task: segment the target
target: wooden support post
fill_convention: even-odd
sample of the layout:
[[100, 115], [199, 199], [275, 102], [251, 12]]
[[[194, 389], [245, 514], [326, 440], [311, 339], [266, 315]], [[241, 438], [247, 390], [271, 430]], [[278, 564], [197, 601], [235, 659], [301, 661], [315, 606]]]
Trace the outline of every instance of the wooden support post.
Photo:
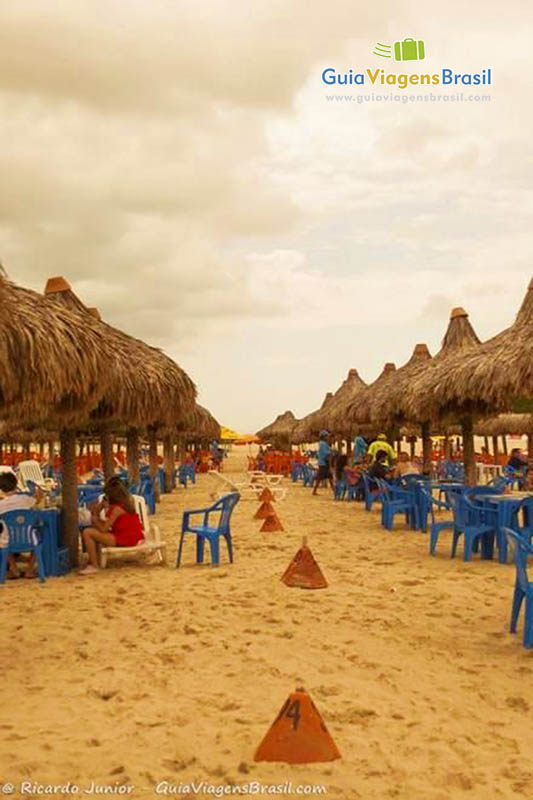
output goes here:
[[102, 464], [102, 468], [106, 482], [114, 475], [115, 469], [113, 450], [113, 436], [110, 430], [103, 428], [100, 432], [100, 444]]
[[423, 475], [430, 475], [432, 466], [431, 461], [431, 446], [430, 425], [427, 421], [422, 424], [422, 439], [423, 461]]
[[157, 431], [155, 427], [151, 426], [148, 428], [149, 448], [149, 474], [153, 481], [156, 502], [159, 502], [160, 498], [159, 466], [157, 448]]
[[127, 452], [127, 463], [128, 475], [130, 483], [139, 484], [140, 480], [139, 447], [139, 429], [133, 427], [128, 429], [127, 434], [126, 448]]
[[78, 480], [76, 462], [76, 435], [74, 430], [62, 430], [60, 436], [60, 444], [62, 464], [62, 536], [64, 545], [69, 549], [71, 564], [77, 566], [79, 559], [78, 498]]
[[471, 417], [465, 417], [462, 421], [463, 451], [465, 478], [465, 483], [470, 486], [475, 486], [477, 482], [477, 473], [474, 443], [473, 422]]
[[167, 492], [171, 492], [175, 486], [174, 475], [175, 464], [174, 459], [174, 450], [172, 436], [166, 435], [163, 441], [164, 453], [163, 455], [164, 459], [165, 487]]
[[493, 436], [492, 439], [492, 446], [493, 452], [494, 464], [498, 464], [499, 462], [498, 436]]

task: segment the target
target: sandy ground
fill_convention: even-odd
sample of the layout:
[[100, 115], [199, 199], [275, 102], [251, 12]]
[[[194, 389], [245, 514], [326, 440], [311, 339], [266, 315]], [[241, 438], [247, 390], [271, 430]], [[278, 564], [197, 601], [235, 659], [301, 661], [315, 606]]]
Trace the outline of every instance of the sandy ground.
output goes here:
[[[368, 515], [357, 503], [334, 503], [326, 489], [315, 499], [299, 484], [277, 508], [287, 531], [262, 535], [253, 515], [257, 504], [242, 501], [234, 514], [235, 565], [193, 567], [193, 541], [188, 542], [183, 569], [173, 568], [182, 509], [207, 504], [211, 481], [202, 475], [198, 485], [163, 497], [157, 519], [170, 548], [168, 567], [113, 562], [98, 577], [49, 579], [42, 587], [34, 581], [14, 581], [0, 588], [2, 595], [2, 709], [0, 728], [1, 780], [17, 787], [13, 796], [21, 796], [20, 784], [76, 784], [79, 796], [95, 782], [113, 788], [135, 786], [129, 797], [153, 798], [170, 782], [169, 796], [185, 797], [189, 782], [207, 782], [196, 797], [213, 797], [222, 786], [263, 783], [322, 786], [335, 798], [511, 798], [532, 796], [533, 756], [529, 711], [533, 669], [533, 653], [522, 649], [520, 637], [507, 632], [515, 568], [493, 562], [449, 560], [449, 534], [445, 535], [437, 558], [428, 557], [427, 536], [405, 530], [402, 522], [392, 534], [381, 530], [377, 511]], [[341, 752], [342, 761], [298, 767], [253, 762], [253, 753], [290, 692], [301, 684], [310, 692]], [[331, 586], [313, 592], [288, 588], [278, 580], [300, 544], [304, 533]], [[232, 456], [230, 466], [240, 467], [243, 457]], [[24, 797], [42, 796], [34, 786]]]

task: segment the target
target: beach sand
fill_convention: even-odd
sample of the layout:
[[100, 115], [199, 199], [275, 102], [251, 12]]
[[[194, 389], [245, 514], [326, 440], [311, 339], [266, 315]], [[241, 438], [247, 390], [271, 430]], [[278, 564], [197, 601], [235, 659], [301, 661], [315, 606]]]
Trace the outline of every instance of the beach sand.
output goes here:
[[[224, 547], [220, 568], [193, 566], [194, 540], [187, 541], [183, 567], [176, 571], [174, 563], [182, 510], [208, 504], [211, 479], [200, 475], [198, 485], [163, 497], [156, 519], [170, 548], [167, 567], [111, 561], [107, 570], [92, 578], [73, 575], [45, 582], [15, 580], [1, 587], [3, 640], [0, 751], [2, 781], [78, 785], [79, 795], [94, 782], [106, 786], [135, 785], [130, 797], [153, 798], [155, 785], [167, 780], [178, 798], [191, 780], [216, 786], [251, 783], [325, 786], [331, 798], [418, 798], [426, 800], [529, 797], [533, 775], [530, 716], [533, 654], [521, 648], [521, 636], [507, 633], [515, 567], [494, 562], [450, 560], [450, 533], [443, 534], [437, 557], [429, 558], [427, 535], [406, 530], [401, 520], [391, 534], [380, 528], [378, 510], [368, 515], [359, 503], [333, 502], [327, 489], [314, 498], [300, 485], [289, 484], [288, 498], [276, 506], [286, 532], [260, 534], [255, 502], [240, 502], [233, 517], [234, 565], [228, 566]], [[341, 761], [303, 766], [253, 762], [254, 752], [290, 692], [299, 685], [308, 689], [343, 757]], [[287, 588], [279, 579], [305, 536], [330, 585], [326, 590], [309, 591]], [[244, 468], [244, 452], [228, 458], [227, 469]], [[196, 797], [216, 797], [206, 786]]]

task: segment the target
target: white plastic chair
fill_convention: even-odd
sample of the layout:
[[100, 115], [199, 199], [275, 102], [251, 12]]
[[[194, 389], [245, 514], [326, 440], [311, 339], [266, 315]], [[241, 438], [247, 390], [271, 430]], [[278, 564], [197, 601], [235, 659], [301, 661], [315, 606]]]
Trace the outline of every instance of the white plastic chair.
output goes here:
[[219, 499], [226, 494], [233, 492], [238, 492], [243, 500], [259, 500], [259, 496], [266, 485], [270, 489], [275, 500], [284, 500], [288, 489], [277, 486], [270, 485], [265, 482], [254, 482], [250, 479], [243, 481], [235, 481], [231, 479], [225, 474], [211, 469], [208, 474], [218, 485], [210, 495], [214, 498]]
[[55, 488], [56, 483], [53, 479], [44, 477], [39, 462], [32, 460], [23, 461], [18, 464], [18, 478], [22, 491], [28, 491], [27, 481], [29, 480], [36, 484], [42, 490], [47, 492], [51, 491]]
[[107, 560], [109, 555], [115, 555], [156, 553], [159, 563], [165, 563], [166, 559], [166, 543], [161, 538], [159, 527], [154, 523], [150, 521], [147, 505], [143, 497], [136, 495], [131, 495], [135, 505], [135, 510], [141, 521], [142, 526], [145, 538], [135, 546], [129, 547], [101, 547], [101, 568], [107, 567]]

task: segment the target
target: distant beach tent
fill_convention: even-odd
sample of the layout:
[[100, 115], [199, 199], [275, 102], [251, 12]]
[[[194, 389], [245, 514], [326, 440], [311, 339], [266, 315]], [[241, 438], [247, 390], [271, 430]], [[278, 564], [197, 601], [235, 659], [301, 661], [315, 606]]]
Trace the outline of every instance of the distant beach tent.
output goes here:
[[242, 440], [243, 435], [225, 426], [221, 426], [220, 436], [220, 440], [224, 442], [233, 443], [237, 441]]
[[240, 438], [234, 441], [234, 445], [241, 446], [253, 444], [260, 444], [262, 440], [260, 437], [254, 434], [242, 434]]

